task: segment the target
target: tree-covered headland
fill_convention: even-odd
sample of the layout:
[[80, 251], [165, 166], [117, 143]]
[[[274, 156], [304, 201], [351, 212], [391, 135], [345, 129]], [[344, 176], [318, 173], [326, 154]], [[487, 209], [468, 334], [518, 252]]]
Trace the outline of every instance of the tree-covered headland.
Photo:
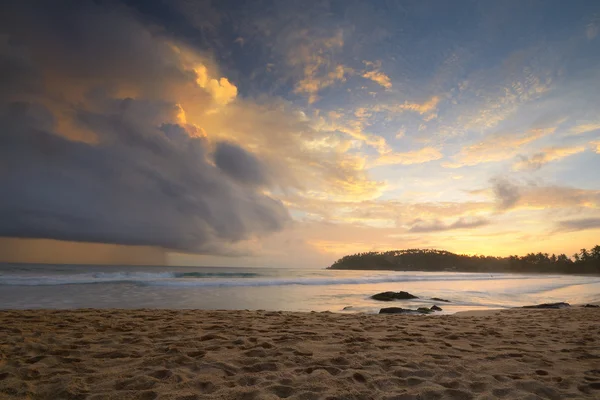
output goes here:
[[522, 256], [497, 257], [478, 255], [461, 255], [442, 250], [428, 249], [416, 249], [396, 250], [381, 252], [367, 252], [348, 255], [339, 259], [331, 265], [328, 269], [361, 270], [434, 271], [485, 272], [555, 273], [568, 274], [600, 274], [600, 245], [597, 245], [590, 250], [584, 249], [570, 257], [564, 254], [532, 253]]

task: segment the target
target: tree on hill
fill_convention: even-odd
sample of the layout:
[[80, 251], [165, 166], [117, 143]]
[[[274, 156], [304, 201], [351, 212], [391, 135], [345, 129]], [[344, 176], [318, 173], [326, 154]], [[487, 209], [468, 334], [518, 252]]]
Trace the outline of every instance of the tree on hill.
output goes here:
[[332, 264], [329, 269], [384, 270], [454, 271], [473, 272], [531, 272], [560, 273], [600, 273], [600, 246], [596, 245], [590, 252], [584, 249], [573, 255], [573, 260], [564, 254], [550, 256], [548, 253], [530, 253], [524, 256], [512, 255], [508, 257], [498, 257], [478, 255], [471, 256], [452, 253], [444, 250], [428, 249], [416, 249], [394, 250], [383, 252], [365, 252], [344, 256]]

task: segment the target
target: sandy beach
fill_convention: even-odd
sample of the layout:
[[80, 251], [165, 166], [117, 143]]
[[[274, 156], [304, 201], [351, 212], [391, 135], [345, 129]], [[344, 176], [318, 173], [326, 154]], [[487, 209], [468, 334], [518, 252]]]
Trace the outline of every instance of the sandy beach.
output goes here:
[[480, 398], [533, 399], [600, 398], [600, 309], [573, 308], [557, 310], [530, 310], [514, 309], [478, 316], [463, 315], [421, 316], [243, 311], [143, 310], [0, 311], [0, 399], [179, 399], [333, 399], [463, 399]]

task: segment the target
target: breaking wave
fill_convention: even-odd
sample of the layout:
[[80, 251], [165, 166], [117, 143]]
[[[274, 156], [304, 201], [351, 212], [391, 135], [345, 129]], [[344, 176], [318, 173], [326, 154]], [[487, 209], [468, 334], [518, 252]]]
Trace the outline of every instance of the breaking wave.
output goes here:
[[21, 286], [81, 285], [86, 284], [119, 283], [125, 283], [148, 286], [197, 287], [259, 286], [309, 285], [313, 286], [334, 285], [343, 285], [396, 282], [486, 280], [527, 279], [527, 276], [519, 276], [504, 274], [489, 275], [485, 274], [421, 274], [383, 275], [352, 277], [274, 277], [257, 273], [239, 272], [98, 272], [90, 273], [56, 274], [51, 275], [41, 274], [0, 274], [0, 285]]

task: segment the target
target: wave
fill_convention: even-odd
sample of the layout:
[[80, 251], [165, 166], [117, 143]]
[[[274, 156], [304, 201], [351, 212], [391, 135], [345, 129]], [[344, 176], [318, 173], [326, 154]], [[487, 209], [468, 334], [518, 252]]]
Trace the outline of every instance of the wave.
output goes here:
[[99, 272], [95, 273], [61, 274], [46, 275], [38, 274], [0, 274], [0, 285], [17, 286], [39, 286], [117, 283], [125, 283], [148, 286], [193, 287], [285, 286], [292, 285], [322, 286], [329, 285], [345, 285], [383, 283], [429, 281], [470, 281], [477, 280], [481, 281], [490, 280], [535, 279], [539, 277], [533, 276], [498, 274], [494, 275], [465, 273], [461, 274], [441, 274], [383, 275], [355, 277], [267, 277], [258, 273], [236, 272]]
[[259, 276], [261, 274], [254, 273], [222, 272], [218, 273], [214, 272], [119, 272], [98, 272], [96, 273], [64, 274], [42, 275], [44, 274], [0, 274], [0, 285], [15, 286], [45, 286], [62, 285], [85, 284], [120, 283], [147, 284], [151, 282], [160, 282], [161, 280], [178, 279], [227, 278], [251, 278]]

